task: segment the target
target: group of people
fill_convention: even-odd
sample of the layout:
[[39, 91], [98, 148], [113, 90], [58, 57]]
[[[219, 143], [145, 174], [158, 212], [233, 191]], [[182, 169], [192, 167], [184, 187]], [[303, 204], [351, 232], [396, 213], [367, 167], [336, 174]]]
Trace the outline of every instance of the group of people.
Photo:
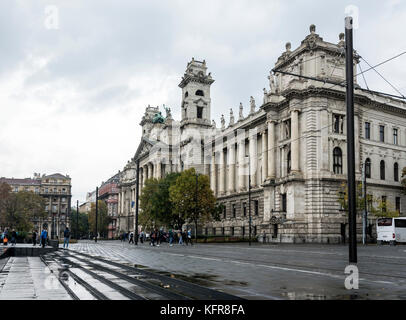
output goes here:
[[[16, 245], [17, 241], [18, 232], [13, 229], [11, 233], [10, 233], [8, 228], [4, 228], [6, 229], [1, 233], [1, 242], [5, 246], [7, 246], [9, 241], [11, 240], [11, 245], [14, 246]], [[37, 242], [39, 239], [39, 245], [43, 247], [45, 247], [48, 239], [48, 231], [44, 228], [41, 232], [40, 236], [37, 230], [33, 230], [32, 233], [32, 240], [33, 246], [37, 246]], [[70, 237], [70, 233], [69, 228], [66, 228], [64, 232], [64, 243], [63, 248], [68, 247]]]
[[[189, 245], [189, 244], [193, 245], [192, 236], [191, 230], [173, 230], [171, 229], [167, 232], [165, 232], [162, 227], [161, 229], [153, 229], [149, 235], [150, 243], [151, 246], [155, 246], [159, 247], [162, 243], [169, 242], [169, 246], [173, 246], [176, 242], [181, 245]], [[121, 234], [120, 239], [122, 242], [127, 241], [134, 244], [134, 232], [129, 232]], [[139, 242], [144, 243], [147, 239], [147, 233], [141, 231], [139, 235]]]
[[17, 233], [14, 228], [11, 233], [9, 232], [8, 228], [4, 228], [6, 229], [1, 233], [1, 240], [4, 246], [7, 246], [10, 239], [11, 241], [11, 245], [14, 246], [15, 246], [17, 241], [17, 237], [18, 233]]

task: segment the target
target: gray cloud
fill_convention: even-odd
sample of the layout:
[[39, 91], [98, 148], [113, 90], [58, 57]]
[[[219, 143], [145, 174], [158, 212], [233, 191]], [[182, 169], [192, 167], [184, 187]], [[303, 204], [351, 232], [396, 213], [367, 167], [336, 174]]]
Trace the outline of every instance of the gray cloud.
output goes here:
[[[83, 201], [86, 193], [123, 167], [134, 154], [141, 132], [138, 126], [146, 105], [169, 105], [175, 117], [179, 117], [180, 90], [177, 86], [191, 57], [206, 60], [216, 82], [212, 86], [212, 117], [219, 123], [220, 114], [228, 115], [230, 106], [237, 112], [239, 103], [243, 102], [247, 114], [249, 97], [254, 95], [258, 106], [262, 100], [262, 88], [269, 86], [267, 76], [289, 40], [294, 49], [309, 32], [308, 26], [313, 23], [317, 26], [317, 31], [326, 41], [337, 42], [339, 33], [343, 31], [345, 5], [340, 1], [245, 1], [209, 0], [202, 2], [181, 0], [159, 1], [58, 0], [52, 2], [59, 10], [59, 30], [47, 30], [44, 25], [44, 9], [50, 1], [3, 0], [0, 4], [0, 104], [2, 115], [0, 122], [0, 176], [26, 177], [34, 172], [54, 172], [69, 173], [73, 179], [74, 198]], [[406, 49], [406, 39], [403, 34], [406, 18], [406, 8], [404, 2], [393, 0], [384, 2], [352, 1], [359, 9], [359, 29], [355, 31], [355, 45], [359, 53], [371, 63], [378, 63]], [[403, 75], [406, 59], [402, 57], [379, 70], [398, 87], [406, 91], [406, 80]], [[368, 71], [367, 77], [368, 85], [375, 90], [394, 92], [379, 77]]]

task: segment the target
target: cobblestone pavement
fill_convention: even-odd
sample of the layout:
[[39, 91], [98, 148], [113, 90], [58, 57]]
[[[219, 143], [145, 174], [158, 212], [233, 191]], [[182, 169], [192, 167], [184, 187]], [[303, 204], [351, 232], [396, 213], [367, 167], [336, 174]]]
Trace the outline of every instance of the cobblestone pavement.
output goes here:
[[287, 244], [271, 245], [256, 244], [250, 247], [246, 244], [200, 244], [192, 246], [184, 246], [163, 244], [159, 247], [152, 247], [145, 243], [137, 246], [118, 241], [100, 241], [96, 244], [90, 241], [82, 241], [69, 245], [70, 250], [132, 263], [165, 274], [169, 274], [208, 287], [248, 299], [406, 299], [406, 246], [381, 246], [371, 245], [358, 247], [359, 290], [346, 290], [344, 286], [345, 275], [344, 270], [348, 263], [348, 247], [341, 245], [291, 245]]
[[55, 275], [43, 264], [39, 257], [11, 257], [7, 259], [2, 259], [0, 266], [0, 300], [71, 300], [71, 298], [59, 282]]

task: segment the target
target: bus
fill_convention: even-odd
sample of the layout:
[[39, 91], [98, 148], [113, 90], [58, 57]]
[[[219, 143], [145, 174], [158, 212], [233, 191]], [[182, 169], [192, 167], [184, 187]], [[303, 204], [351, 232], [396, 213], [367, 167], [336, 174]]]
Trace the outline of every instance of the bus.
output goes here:
[[377, 221], [377, 244], [383, 244], [384, 242], [388, 242], [392, 245], [396, 245], [396, 243], [406, 243], [406, 217], [401, 217], [397, 218], [379, 218]]

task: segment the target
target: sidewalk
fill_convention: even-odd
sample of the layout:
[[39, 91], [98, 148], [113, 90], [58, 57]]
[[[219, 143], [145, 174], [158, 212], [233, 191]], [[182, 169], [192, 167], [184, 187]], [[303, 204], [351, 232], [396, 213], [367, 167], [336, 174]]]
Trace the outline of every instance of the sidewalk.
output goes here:
[[71, 300], [71, 298], [54, 274], [50, 272], [49, 268], [41, 261], [39, 257], [10, 257], [0, 274], [0, 300]]

